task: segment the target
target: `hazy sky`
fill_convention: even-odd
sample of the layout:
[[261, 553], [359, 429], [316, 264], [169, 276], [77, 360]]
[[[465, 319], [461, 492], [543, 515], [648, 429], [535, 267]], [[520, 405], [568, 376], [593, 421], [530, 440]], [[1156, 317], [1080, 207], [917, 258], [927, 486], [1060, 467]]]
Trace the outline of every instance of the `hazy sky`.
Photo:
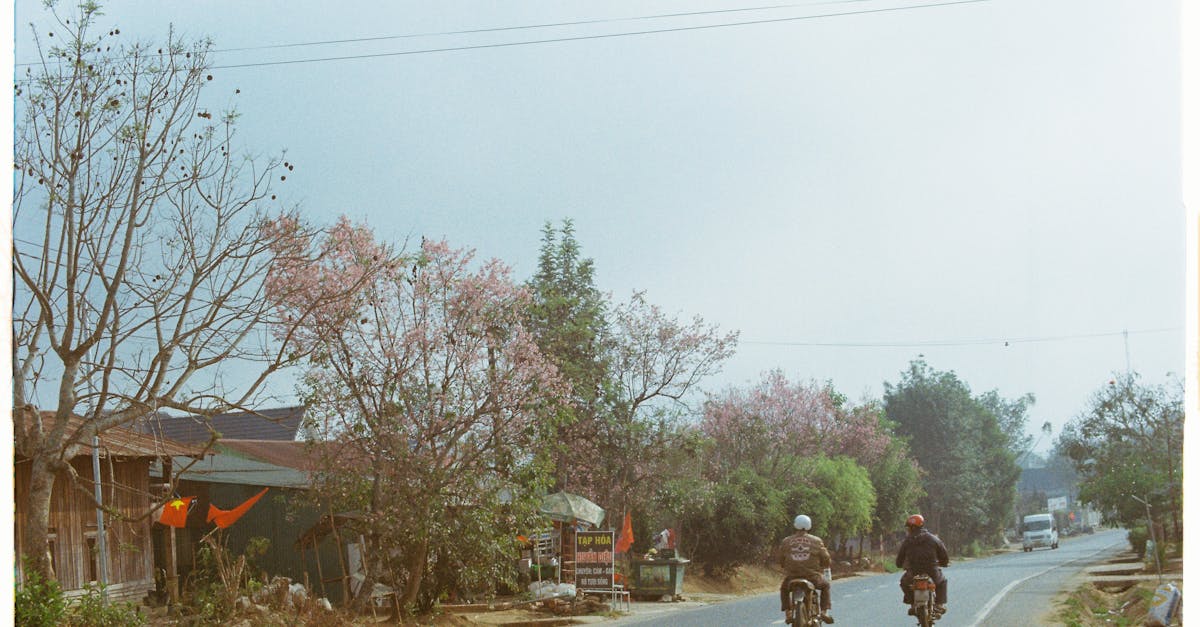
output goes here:
[[[584, 254], [595, 260], [597, 285], [620, 299], [644, 289], [649, 300], [683, 316], [697, 315], [743, 335], [738, 354], [706, 389], [747, 384], [776, 366], [794, 379], [828, 380], [849, 397], [878, 396], [918, 354], [938, 370], [953, 370], [978, 393], [1036, 394], [1030, 427], [1052, 422], [1055, 434], [1126, 361], [1151, 384], [1184, 370], [1184, 210], [1180, 200], [1179, 3], [1138, 0], [992, 0], [952, 3], [874, 0], [801, 2], [770, 9], [748, 1], [539, 2], [366, 2], [209, 0], [202, 2], [107, 2], [101, 26], [121, 28], [121, 38], [161, 41], [171, 23], [183, 34], [213, 38], [215, 72], [206, 96], [214, 109], [237, 106], [243, 147], [266, 155], [284, 149], [295, 166], [280, 194], [322, 223], [343, 212], [392, 240], [440, 238], [508, 262], [522, 281], [533, 274], [543, 222], [573, 218]], [[16, 1], [16, 63], [32, 61], [27, 23], [46, 21], [39, 1]]]

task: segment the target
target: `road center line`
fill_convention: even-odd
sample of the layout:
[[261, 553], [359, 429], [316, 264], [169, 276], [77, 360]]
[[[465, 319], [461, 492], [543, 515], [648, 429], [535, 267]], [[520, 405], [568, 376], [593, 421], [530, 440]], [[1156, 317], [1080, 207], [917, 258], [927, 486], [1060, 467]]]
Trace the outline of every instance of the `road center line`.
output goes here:
[[1120, 542], [1116, 542], [1105, 546], [1091, 554], [1083, 556], [1058, 564], [1053, 565], [1049, 567], [1020, 579], [1013, 581], [1002, 589], [986, 603], [975, 616], [969, 627], [978, 627], [981, 622], [985, 619], [1006, 594], [1018, 585], [1030, 579], [1044, 574], [1057, 568], [1085, 559], [1089, 559], [1109, 549]]

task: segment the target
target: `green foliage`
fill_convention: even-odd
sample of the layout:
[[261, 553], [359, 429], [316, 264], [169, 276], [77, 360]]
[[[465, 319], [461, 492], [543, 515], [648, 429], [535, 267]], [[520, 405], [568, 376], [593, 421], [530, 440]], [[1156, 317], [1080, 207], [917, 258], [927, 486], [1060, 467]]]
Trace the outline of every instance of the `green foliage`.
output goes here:
[[984, 555], [986, 551], [978, 540], [973, 540], [961, 549], [961, 556], [972, 558]]
[[28, 567], [27, 559], [24, 571], [24, 584], [17, 583], [14, 600], [15, 616], [15, 624], [19, 627], [55, 627], [63, 622], [68, 607], [61, 588], [56, 580], [43, 578], [34, 570]]
[[67, 624], [73, 627], [130, 627], [145, 624], [145, 619], [138, 613], [136, 604], [129, 602], [122, 602], [104, 601], [101, 588], [89, 585], [85, 587], [85, 594], [73, 602]]
[[919, 467], [908, 454], [908, 445], [896, 437], [889, 445], [887, 450], [878, 462], [869, 468], [870, 480], [875, 490], [876, 504], [872, 521], [872, 527], [875, 533], [886, 534], [901, 529], [908, 515], [917, 510], [917, 503], [925, 494], [922, 487]]
[[204, 622], [220, 623], [232, 616], [234, 610], [233, 601], [236, 597], [229, 594], [221, 580], [219, 569], [220, 556], [215, 553], [224, 550], [220, 547], [205, 543], [196, 553], [195, 568], [190, 572], [184, 582], [183, 603], [191, 613]]
[[683, 524], [697, 536], [690, 557], [701, 565], [708, 575], [726, 576], [737, 566], [761, 559], [768, 548], [764, 546], [764, 539], [775, 537], [789, 518], [783, 505], [782, 494], [752, 470], [744, 468], [733, 472], [727, 480], [715, 485], [707, 494], [684, 513]]
[[1107, 520], [1127, 527], [1144, 524], [1147, 512], [1144, 504], [1132, 497], [1149, 501], [1152, 514], [1159, 523], [1171, 522], [1166, 527], [1175, 540], [1182, 540], [1182, 434], [1184, 416], [1182, 384], [1176, 380], [1164, 385], [1143, 385], [1138, 374], [1118, 375], [1094, 393], [1087, 408], [1067, 425], [1057, 442], [1057, 451], [1071, 459], [1080, 477], [1079, 500], [1092, 503], [1107, 514]]
[[457, 597], [478, 601], [494, 596], [502, 590], [518, 589], [516, 566], [519, 550], [514, 538], [514, 529], [531, 529], [538, 521], [532, 516], [536, 500], [528, 499], [511, 503], [501, 503], [495, 496], [480, 493], [471, 507], [451, 507], [446, 510], [446, 515], [428, 530], [429, 550], [421, 593], [417, 601], [417, 610], [425, 612], [454, 592]]
[[605, 391], [611, 386], [604, 346], [607, 325], [605, 300], [594, 284], [593, 260], [581, 257], [581, 248], [574, 235], [573, 222], [565, 219], [557, 232], [548, 220], [544, 225], [537, 273], [528, 284], [533, 297], [527, 312], [526, 326], [534, 337], [540, 351], [554, 363], [562, 377], [570, 384], [571, 392], [568, 401], [560, 406], [556, 429], [549, 434], [546, 445], [554, 451], [555, 475], [560, 488], [565, 482], [576, 441], [595, 437], [596, 421], [601, 419]]
[[838, 546], [843, 541], [869, 530], [876, 503], [876, 495], [868, 471], [852, 459], [845, 457], [829, 458], [818, 456], [796, 460], [794, 474], [789, 478], [785, 492], [786, 515], [807, 514], [814, 520], [813, 533], [826, 539], [831, 546]]
[[1140, 558], [1144, 558], [1146, 555], [1147, 542], [1150, 537], [1146, 526], [1137, 526], [1129, 529], [1127, 533], [1127, 539], [1131, 548]]
[[1001, 417], [1009, 425], [1020, 423], [1028, 397], [1009, 403], [990, 393], [975, 399], [967, 385], [952, 372], [936, 372], [922, 360], [911, 362], [898, 384], [885, 383], [885, 410], [889, 419], [897, 423], [897, 431], [907, 438], [913, 454], [924, 471], [925, 496], [919, 503], [926, 514], [928, 526], [940, 536], [951, 550], [960, 550], [973, 540], [990, 541], [999, 539], [1002, 531], [1011, 520], [1016, 484], [1021, 474], [1012, 449], [1015, 439], [1001, 429]]

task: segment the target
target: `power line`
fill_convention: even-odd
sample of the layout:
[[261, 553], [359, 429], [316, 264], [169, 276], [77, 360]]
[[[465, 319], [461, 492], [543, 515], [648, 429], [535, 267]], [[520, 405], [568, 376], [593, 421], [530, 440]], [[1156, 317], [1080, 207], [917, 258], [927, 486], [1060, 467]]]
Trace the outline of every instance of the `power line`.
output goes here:
[[683, 12], [613, 18], [600, 18], [584, 20], [472, 29], [364, 37], [231, 48], [213, 50], [214, 53], [234, 52], [356, 43], [405, 39], [512, 31], [625, 22], [733, 13], [765, 11], [824, 5], [872, 2], [877, 0], [829, 0], [822, 2], [799, 3], [703, 11]]
[[537, 40], [458, 46], [380, 53], [324, 57], [291, 60], [221, 65], [214, 65], [210, 69], [231, 69], [364, 59], [393, 57], [448, 52], [511, 47], [638, 36], [667, 33], [706, 30], [838, 17], [910, 10], [987, 2], [991, 0], [952, 0], [944, 2], [822, 14], [724, 23], [589, 35], [572, 36]]
[[902, 348], [945, 347], [1001, 344], [1006, 346], [1012, 344], [1056, 342], [1122, 336], [1128, 334], [1148, 334], [1180, 331], [1180, 327], [1161, 328], [1084, 334], [1045, 336], [976, 338], [936, 340], [904, 341], [850, 342], [761, 341], [743, 340], [739, 344], [779, 346], [852, 348]]
[[[826, 0], [821, 2], [796, 3], [701, 11], [682, 12], [611, 18], [599, 18], [583, 20], [445, 31], [357, 37], [338, 39], [238, 47], [210, 50], [213, 54], [222, 53], [346, 44], [446, 36], [477, 34], [574, 26], [640, 21], [709, 15], [765, 11], [809, 7], [811, 6], [873, 2], [878, 0]], [[14, 63], [14, 67], [20, 67], [40, 65], [39, 61]]]

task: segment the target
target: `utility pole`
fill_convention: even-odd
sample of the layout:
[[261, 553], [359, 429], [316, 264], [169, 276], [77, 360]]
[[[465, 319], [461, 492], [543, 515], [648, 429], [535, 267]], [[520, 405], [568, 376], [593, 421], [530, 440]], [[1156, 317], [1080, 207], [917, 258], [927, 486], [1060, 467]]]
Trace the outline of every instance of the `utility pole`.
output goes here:
[[1141, 503], [1145, 506], [1149, 532], [1151, 541], [1154, 545], [1153, 550], [1159, 584], [1162, 580], [1162, 573], [1161, 564], [1159, 558], [1159, 553], [1160, 547], [1154, 531], [1154, 524], [1151, 515], [1150, 505], [1148, 501], [1131, 494], [1130, 497]]
[[103, 496], [100, 471], [99, 450], [100, 444], [98, 435], [93, 434], [93, 444], [92, 459], [94, 494], [96, 502], [97, 537], [96, 546], [97, 552], [98, 580], [100, 584], [101, 598], [102, 602], [107, 601], [107, 562], [106, 539], [103, 506]]
[[[107, 603], [107, 552], [103, 505], [103, 494], [101, 478], [101, 470], [99, 458], [100, 441], [98, 431], [94, 431], [92, 441], [92, 462], [94, 493], [96, 504], [96, 515], [97, 525], [96, 540], [98, 579], [100, 586], [101, 603]], [[90, 413], [93, 427], [98, 423], [100, 408], [93, 397], [89, 402]], [[95, 394], [91, 375], [88, 379], [89, 394]]]

